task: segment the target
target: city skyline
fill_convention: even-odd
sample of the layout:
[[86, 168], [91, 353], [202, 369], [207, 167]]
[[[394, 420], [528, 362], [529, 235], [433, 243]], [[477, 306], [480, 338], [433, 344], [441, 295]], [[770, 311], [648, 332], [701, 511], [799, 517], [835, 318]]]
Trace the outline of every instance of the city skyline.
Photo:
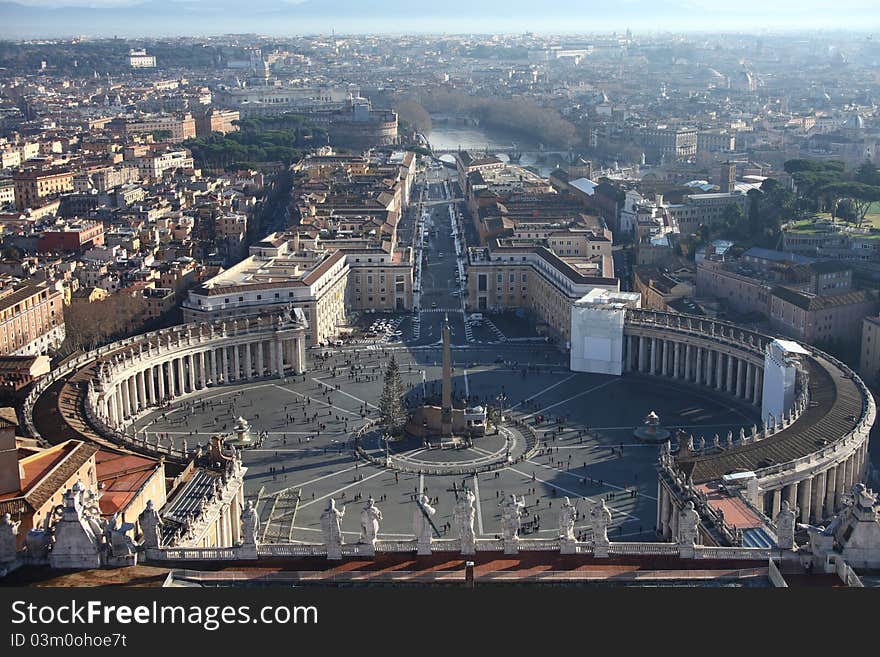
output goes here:
[[557, 3], [536, 13], [530, 3], [519, 0], [504, 2], [490, 0], [458, 8], [454, 14], [441, 9], [414, 12], [404, 0], [387, 0], [367, 6], [354, 0], [330, 3], [313, 0], [290, 0], [280, 3], [263, 0], [249, 3], [247, 15], [239, 13], [239, 4], [225, 0], [210, 3], [196, 0], [20, 0], [0, 3], [0, 15], [5, 16], [0, 34], [5, 39], [42, 38], [64, 38], [83, 34], [95, 37], [185, 36], [253, 32], [279, 36], [337, 32], [350, 34], [445, 33], [513, 33], [520, 32], [551, 33], [622, 32], [628, 29], [651, 32], [713, 32], [826, 30], [830, 24], [837, 30], [869, 32], [880, 27], [880, 23], [872, 2], [853, 0], [832, 5], [812, 0], [798, 3], [788, 0], [767, 6], [752, 0], [726, 10], [703, 0], [681, 0], [659, 3], [642, 0], [627, 0], [612, 7], [589, 7], [573, 3]]

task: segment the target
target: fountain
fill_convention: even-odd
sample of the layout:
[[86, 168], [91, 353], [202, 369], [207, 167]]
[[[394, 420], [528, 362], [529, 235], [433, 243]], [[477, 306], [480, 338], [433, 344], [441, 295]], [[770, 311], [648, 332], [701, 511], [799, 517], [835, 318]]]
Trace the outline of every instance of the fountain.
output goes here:
[[667, 441], [672, 433], [668, 430], [660, 427], [660, 417], [652, 410], [646, 417], [642, 426], [635, 429], [633, 433], [634, 437], [644, 442], [651, 443], [662, 443]]
[[241, 448], [252, 446], [251, 428], [247, 420], [240, 416], [235, 421], [232, 430], [232, 434], [224, 440], [225, 445]]

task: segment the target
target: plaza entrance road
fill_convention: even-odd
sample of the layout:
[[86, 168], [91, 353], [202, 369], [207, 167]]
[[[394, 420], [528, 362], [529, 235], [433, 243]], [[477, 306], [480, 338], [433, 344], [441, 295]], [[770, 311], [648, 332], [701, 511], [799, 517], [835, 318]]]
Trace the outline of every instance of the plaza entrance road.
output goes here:
[[[635, 442], [631, 432], [654, 410], [666, 428], [681, 428], [708, 441], [758, 421], [757, 410], [728, 396], [714, 395], [698, 387], [631, 374], [622, 377], [570, 372], [567, 354], [543, 343], [467, 341], [460, 298], [453, 294], [456, 263], [447, 203], [430, 208], [437, 232], [428, 247], [418, 332], [411, 313], [403, 316], [403, 342], [347, 345], [341, 349], [312, 348], [308, 353], [308, 370], [304, 375], [217, 387], [177, 400], [172, 408], [146, 414], [135, 423], [134, 430], [182, 445], [206, 444], [212, 435], [230, 432], [238, 415], [248, 420], [255, 434], [266, 433], [261, 445], [244, 450], [246, 495], [257, 503], [262, 540], [273, 542], [320, 542], [320, 515], [331, 497], [348, 509], [342, 523], [346, 542], [357, 541], [360, 509], [371, 494], [384, 514], [379, 536], [391, 539], [412, 536], [413, 496], [420, 490], [437, 499], [434, 523], [442, 530], [451, 522], [456, 492], [466, 485], [478, 495], [476, 530], [480, 537], [494, 537], [501, 532], [499, 501], [512, 493], [526, 497], [527, 509], [522, 535], [549, 538], [558, 535], [558, 509], [565, 495], [578, 507], [577, 532], [587, 539], [590, 502], [603, 497], [612, 511], [612, 539], [652, 540], [656, 509], [658, 447]], [[441, 476], [398, 473], [355, 458], [352, 436], [370, 418], [376, 418], [384, 368], [391, 353], [398, 360], [410, 403], [419, 403], [421, 396], [439, 394], [441, 373], [440, 326], [447, 313], [452, 329], [455, 398], [503, 409], [505, 416], [530, 423], [542, 440], [543, 449], [534, 458], [477, 476]], [[421, 459], [467, 462], [488, 457], [499, 446], [494, 438], [467, 448], [426, 455], [420, 447], [410, 450]], [[436, 171], [424, 197], [437, 202], [446, 193]]]

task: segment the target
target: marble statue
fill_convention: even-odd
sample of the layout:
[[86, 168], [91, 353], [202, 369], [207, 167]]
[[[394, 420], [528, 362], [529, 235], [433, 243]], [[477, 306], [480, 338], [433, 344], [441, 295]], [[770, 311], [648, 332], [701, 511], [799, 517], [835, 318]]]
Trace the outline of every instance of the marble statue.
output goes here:
[[854, 503], [860, 508], [870, 510], [875, 506], [877, 499], [877, 495], [867, 488], [864, 483], [859, 482], [852, 487], [852, 494]]
[[328, 558], [335, 559], [341, 558], [341, 546], [343, 543], [343, 536], [341, 528], [341, 520], [344, 516], [345, 512], [345, 507], [337, 508], [335, 499], [330, 498], [327, 507], [320, 517], [324, 542], [328, 551]]
[[17, 535], [20, 524], [20, 521], [13, 522], [9, 513], [5, 513], [0, 520], [0, 563], [15, 561], [17, 554]]
[[521, 516], [526, 503], [523, 498], [518, 499], [515, 494], [511, 494], [504, 504], [502, 510], [502, 528], [505, 540], [514, 541], [518, 540], [518, 533], [521, 526]]
[[692, 546], [696, 544], [700, 519], [692, 501], [688, 500], [682, 509], [679, 513], [678, 544]]
[[56, 518], [53, 528], [54, 543], [49, 554], [49, 565], [54, 568], [88, 569], [102, 566], [101, 553], [101, 539], [105, 524], [101, 521], [100, 510], [92, 503], [96, 496], [90, 491], [86, 491], [79, 481], [63, 494], [64, 503], [56, 507], [53, 514]]
[[142, 535], [142, 546], [146, 548], [160, 548], [161, 531], [163, 523], [158, 513], [155, 508], [152, 500], [148, 500], [144, 509], [138, 517], [138, 522], [140, 526]]
[[113, 560], [118, 565], [125, 564], [134, 565], [137, 551], [137, 545], [128, 533], [136, 527], [133, 523], [120, 522], [118, 513], [114, 513], [104, 529], [104, 534], [105, 540], [109, 553], [108, 557]]
[[370, 496], [366, 505], [361, 512], [361, 531], [360, 542], [374, 545], [377, 539], [380, 521], [384, 518], [381, 512], [375, 504], [375, 500]]
[[461, 552], [464, 554], [475, 554], [476, 538], [474, 527], [475, 515], [475, 502], [476, 498], [473, 492], [469, 490], [465, 490], [458, 498], [456, 505], [453, 511], [453, 521], [458, 530], [461, 543]]
[[413, 511], [413, 530], [418, 546], [423, 549], [428, 547], [428, 551], [433, 538], [433, 527], [429, 518], [436, 513], [436, 509], [430, 505], [427, 495], [421, 494]]
[[612, 519], [611, 513], [602, 497], [598, 502], [594, 503], [591, 513], [590, 523], [592, 532], [592, 539], [594, 544], [607, 545], [609, 541], [607, 535], [607, 531]]
[[575, 523], [577, 515], [576, 509], [570, 501], [569, 497], [565, 497], [559, 512], [559, 538], [564, 540], [571, 541], [575, 541]]
[[256, 545], [258, 542], [259, 519], [254, 508], [253, 500], [248, 500], [247, 504], [243, 508], [241, 514], [241, 530], [242, 542], [247, 545]]
[[794, 542], [796, 513], [791, 509], [788, 501], [783, 499], [780, 510], [775, 518], [777, 539], [777, 544], [780, 549], [789, 550], [795, 548], [795, 540]]

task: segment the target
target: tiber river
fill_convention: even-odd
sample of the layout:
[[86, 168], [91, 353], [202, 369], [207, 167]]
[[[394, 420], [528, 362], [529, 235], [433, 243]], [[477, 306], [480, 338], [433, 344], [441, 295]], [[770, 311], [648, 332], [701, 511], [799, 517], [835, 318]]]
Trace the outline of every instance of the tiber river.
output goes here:
[[[467, 150], [473, 152], [481, 152], [488, 150], [491, 154], [493, 148], [502, 149], [510, 149], [514, 143], [522, 151], [537, 151], [537, 144], [529, 141], [518, 135], [501, 130], [447, 121], [442, 117], [432, 117], [433, 122], [431, 131], [427, 136], [432, 148], [436, 150]], [[537, 163], [535, 152], [530, 152], [523, 155], [520, 164], [524, 166], [530, 165], [539, 169], [541, 175], [547, 176], [555, 167], [552, 162]], [[452, 162], [452, 155], [444, 155], [441, 159]], [[507, 160], [507, 154], [499, 154], [500, 159]]]

